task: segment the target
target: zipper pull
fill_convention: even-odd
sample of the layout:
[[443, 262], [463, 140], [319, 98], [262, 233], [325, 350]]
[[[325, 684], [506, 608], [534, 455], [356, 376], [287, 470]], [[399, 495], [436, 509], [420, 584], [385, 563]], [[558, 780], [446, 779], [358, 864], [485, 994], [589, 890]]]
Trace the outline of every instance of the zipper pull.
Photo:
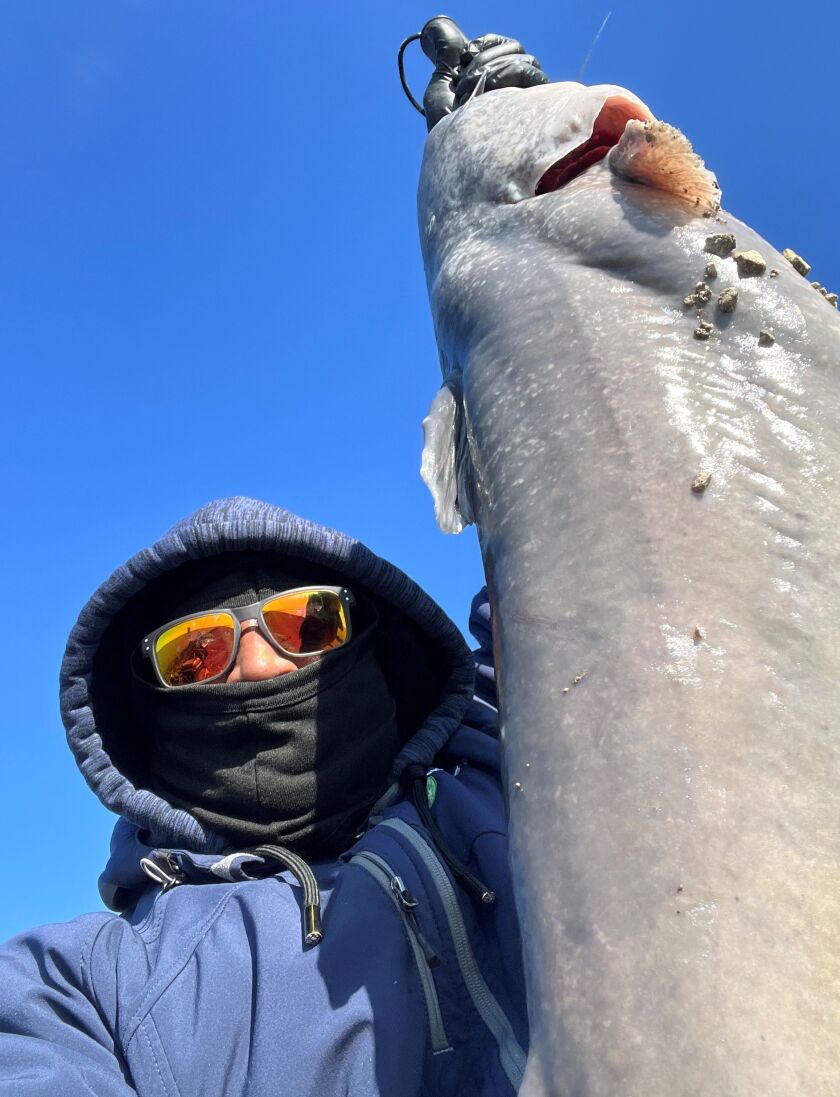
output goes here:
[[394, 875], [391, 880], [391, 889], [398, 901], [406, 919], [422, 950], [429, 969], [439, 965], [440, 959], [431, 947], [421, 931], [416, 913], [418, 902], [416, 898], [409, 892], [400, 876]]
[[395, 874], [391, 879], [391, 889], [401, 906], [405, 912], [413, 911], [417, 906], [417, 901], [409, 891], [407, 890], [401, 877]]

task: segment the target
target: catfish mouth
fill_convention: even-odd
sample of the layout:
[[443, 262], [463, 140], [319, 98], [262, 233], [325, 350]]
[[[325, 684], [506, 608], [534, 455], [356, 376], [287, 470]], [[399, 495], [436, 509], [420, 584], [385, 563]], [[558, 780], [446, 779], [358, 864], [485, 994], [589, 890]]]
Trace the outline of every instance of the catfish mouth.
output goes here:
[[610, 96], [604, 103], [595, 120], [591, 136], [582, 144], [552, 165], [541, 177], [535, 189], [535, 197], [558, 190], [595, 163], [603, 159], [622, 137], [627, 122], [631, 120], [651, 121], [655, 118], [643, 105], [621, 96]]

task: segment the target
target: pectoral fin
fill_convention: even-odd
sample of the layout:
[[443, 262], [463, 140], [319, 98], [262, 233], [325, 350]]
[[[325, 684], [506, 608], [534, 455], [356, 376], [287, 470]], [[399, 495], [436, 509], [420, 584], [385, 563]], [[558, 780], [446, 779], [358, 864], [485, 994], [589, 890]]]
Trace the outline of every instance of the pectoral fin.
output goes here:
[[464, 433], [463, 414], [460, 398], [450, 383], [445, 383], [434, 397], [427, 416], [423, 421], [424, 445], [421, 461], [421, 475], [433, 497], [436, 519], [441, 530], [447, 533], [457, 533], [472, 522], [472, 513], [463, 489], [465, 482], [465, 463], [469, 461]]

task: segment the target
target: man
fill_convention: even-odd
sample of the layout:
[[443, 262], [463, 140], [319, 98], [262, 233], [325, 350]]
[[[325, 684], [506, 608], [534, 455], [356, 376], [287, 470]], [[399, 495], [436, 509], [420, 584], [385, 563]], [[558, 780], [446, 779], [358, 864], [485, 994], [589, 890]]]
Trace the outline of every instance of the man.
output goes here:
[[28, 1097], [327, 1095], [514, 1094], [522, 1075], [527, 1037], [519, 941], [507, 864], [488, 606], [480, 596], [473, 608], [478, 686], [472, 657], [451, 621], [408, 577], [358, 542], [255, 500], [233, 497], [202, 508], [115, 572], [86, 604], [70, 637], [62, 670], [62, 711], [70, 745], [85, 778], [105, 805], [120, 815], [100, 890], [111, 910], [32, 931], [8, 943], [0, 955], [0, 1094]]

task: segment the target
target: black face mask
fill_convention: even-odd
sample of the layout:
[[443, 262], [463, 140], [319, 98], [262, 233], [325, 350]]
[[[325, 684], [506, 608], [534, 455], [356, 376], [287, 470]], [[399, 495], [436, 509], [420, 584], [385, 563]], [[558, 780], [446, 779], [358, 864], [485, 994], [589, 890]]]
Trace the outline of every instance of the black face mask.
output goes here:
[[[134, 700], [151, 742], [150, 775], [153, 789], [174, 806], [186, 809], [201, 822], [229, 839], [230, 847], [241, 849], [268, 842], [278, 843], [305, 857], [331, 856], [351, 846], [371, 807], [386, 788], [391, 764], [401, 744], [393, 699], [373, 651], [373, 622], [344, 647], [328, 653], [300, 670], [264, 681], [165, 688], [150, 680], [136, 657], [133, 666]], [[250, 587], [240, 598], [255, 600], [263, 595]]]

